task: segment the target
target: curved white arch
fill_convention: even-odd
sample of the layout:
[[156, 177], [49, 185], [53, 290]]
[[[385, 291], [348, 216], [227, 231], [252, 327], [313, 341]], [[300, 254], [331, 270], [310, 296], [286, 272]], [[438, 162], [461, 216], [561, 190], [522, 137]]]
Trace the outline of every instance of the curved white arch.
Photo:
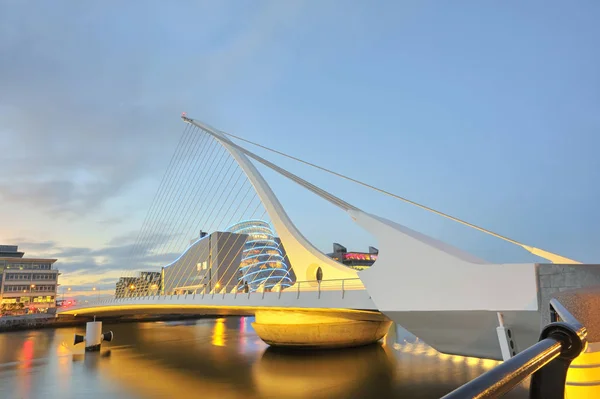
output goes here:
[[[198, 122], [197, 126], [208, 131], [230, 151], [243, 168], [246, 163], [250, 172], [249, 177], [263, 200], [270, 214], [280, 218], [281, 230], [291, 226], [300, 238], [293, 242], [299, 245], [311, 245], [295, 228], [267, 184], [247, 157], [257, 160], [346, 211], [355, 222], [375, 236], [379, 243], [379, 256], [373, 267], [358, 273], [341, 265], [315, 250], [337, 268], [341, 267], [357, 274], [383, 313], [401, 309], [410, 310], [474, 310], [479, 309], [532, 310], [537, 308], [535, 273], [533, 264], [519, 265], [491, 264], [450, 245], [383, 218], [365, 212], [239, 146], [214, 129], [209, 130]], [[512, 296], [501, 295], [507, 285], [513, 287]], [[484, 296], [486, 300], [473, 300]]]
[[211, 134], [232, 156], [243, 170], [256, 191], [270, 217], [272, 225], [283, 244], [298, 281], [305, 281], [316, 280], [316, 272], [319, 267], [323, 270], [323, 280], [357, 278], [357, 271], [343, 265], [324, 254], [311, 244], [294, 225], [268, 184], [247, 156], [237, 149], [233, 143], [216, 129], [195, 120], [183, 117], [185, 121]]

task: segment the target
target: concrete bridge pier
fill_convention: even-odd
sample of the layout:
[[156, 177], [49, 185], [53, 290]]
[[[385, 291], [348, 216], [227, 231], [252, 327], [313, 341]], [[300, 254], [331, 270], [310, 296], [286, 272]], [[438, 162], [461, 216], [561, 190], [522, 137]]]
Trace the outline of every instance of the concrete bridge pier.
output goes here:
[[257, 310], [256, 315], [256, 320], [252, 325], [259, 337], [267, 344], [278, 347], [328, 348], [338, 348], [362, 346], [375, 343], [385, 336], [392, 322], [379, 312], [337, 310], [333, 309], [324, 310], [317, 309], [313, 310]]

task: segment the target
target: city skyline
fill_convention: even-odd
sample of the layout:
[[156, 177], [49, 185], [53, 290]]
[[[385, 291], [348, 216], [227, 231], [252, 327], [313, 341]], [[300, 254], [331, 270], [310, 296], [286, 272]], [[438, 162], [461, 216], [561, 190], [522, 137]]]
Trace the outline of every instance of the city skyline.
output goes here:
[[[600, 32], [593, 19], [599, 6], [592, 2], [582, 7], [496, 4], [382, 4], [375, 8], [356, 2], [303, 3], [297, 2], [147, 4], [141, 16], [137, 3], [74, 5], [63, 1], [51, 5], [5, 2], [0, 4], [0, 76], [0, 136], [8, 151], [0, 176], [0, 243], [16, 244], [30, 256], [57, 257], [63, 285], [106, 288], [122, 275], [123, 266], [183, 127], [178, 115], [183, 111], [214, 126], [352, 176], [518, 240], [584, 262], [597, 262], [600, 214], [595, 207], [600, 164], [593, 150], [598, 144], [599, 66], [594, 40]], [[263, 155], [365, 210], [389, 215], [393, 220], [494, 261], [543, 261], [519, 250], [410, 207], [269, 155]], [[337, 240], [358, 251], [378, 244], [344, 215], [270, 172], [261, 169], [298, 228], [324, 253]], [[155, 261], [168, 263], [171, 253]]]

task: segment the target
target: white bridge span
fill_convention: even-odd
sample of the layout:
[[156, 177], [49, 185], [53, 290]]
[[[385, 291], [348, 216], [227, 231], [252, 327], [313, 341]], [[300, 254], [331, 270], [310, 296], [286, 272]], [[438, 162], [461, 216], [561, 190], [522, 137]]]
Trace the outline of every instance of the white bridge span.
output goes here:
[[[535, 264], [491, 264], [456, 248], [384, 218], [365, 212], [231, 141], [224, 132], [184, 116], [184, 121], [212, 138], [228, 151], [246, 175], [260, 199], [285, 250], [296, 277], [295, 283], [290, 287], [267, 292], [240, 292], [205, 288], [178, 295], [168, 293], [91, 302], [60, 310], [61, 314], [100, 315], [143, 313], [185, 313], [252, 314], [266, 309], [311, 312], [322, 312], [351, 314], [360, 311], [361, 318], [384, 317], [401, 325], [441, 352], [498, 359], [502, 357], [497, 331], [499, 317], [511, 331], [514, 354], [536, 342], [540, 331], [542, 306], [539, 294], [539, 267]], [[320, 252], [296, 228], [269, 186], [253, 164], [251, 159], [272, 169], [342, 209], [360, 226], [375, 236], [379, 245], [379, 257], [369, 270], [358, 272], [343, 265]], [[533, 253], [566, 263], [578, 263], [555, 254], [519, 244]]]

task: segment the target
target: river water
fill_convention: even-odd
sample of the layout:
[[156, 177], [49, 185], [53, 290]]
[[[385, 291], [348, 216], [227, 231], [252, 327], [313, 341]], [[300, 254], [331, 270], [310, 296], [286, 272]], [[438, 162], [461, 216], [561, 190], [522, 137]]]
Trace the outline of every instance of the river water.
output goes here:
[[[73, 347], [73, 334], [84, 334], [84, 327], [4, 333], [0, 333], [0, 399], [14, 399], [86, 398], [93, 399], [192, 398], [391, 398], [438, 398], [497, 364], [493, 361], [442, 355], [402, 330], [390, 331], [382, 345], [342, 350], [301, 352], [274, 350], [260, 340], [252, 328], [253, 317], [231, 317], [173, 322], [150, 322], [104, 325], [103, 331], [113, 330], [115, 337], [113, 342], [103, 344], [101, 352], [85, 354], [82, 344]], [[527, 398], [526, 386], [515, 388], [507, 398]]]

